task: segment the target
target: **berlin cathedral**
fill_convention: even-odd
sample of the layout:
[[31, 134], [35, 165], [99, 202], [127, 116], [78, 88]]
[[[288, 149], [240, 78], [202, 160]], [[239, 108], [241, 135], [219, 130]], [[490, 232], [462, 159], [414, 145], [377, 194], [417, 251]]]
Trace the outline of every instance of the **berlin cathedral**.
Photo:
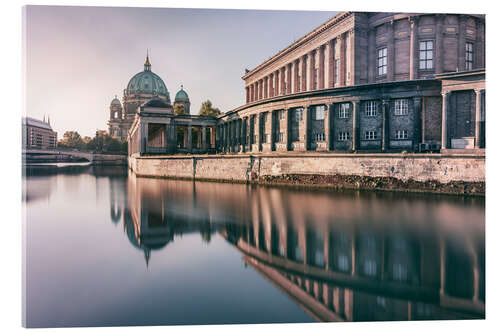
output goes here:
[[[138, 73], [131, 78], [123, 92], [122, 102], [115, 96], [110, 105], [110, 115], [108, 125], [109, 135], [121, 141], [126, 141], [128, 132], [135, 118], [138, 108], [145, 103], [153, 99], [159, 99], [171, 106], [170, 94], [163, 80], [158, 75], [151, 71], [151, 65], [148, 54], [144, 64], [144, 70]], [[190, 114], [190, 103], [189, 98], [182, 86], [175, 97], [173, 106], [182, 105], [186, 114]]]

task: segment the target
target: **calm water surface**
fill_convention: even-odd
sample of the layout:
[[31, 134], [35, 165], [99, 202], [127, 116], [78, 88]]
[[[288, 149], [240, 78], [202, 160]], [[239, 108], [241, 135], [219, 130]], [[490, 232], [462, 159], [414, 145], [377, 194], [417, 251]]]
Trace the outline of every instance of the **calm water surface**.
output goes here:
[[73, 167], [28, 167], [24, 182], [24, 203], [26, 222], [26, 326], [31, 327], [305, 322], [484, 318], [485, 291], [484, 202], [482, 198], [363, 193], [314, 192], [254, 186], [138, 178], [119, 167], [98, 168], [82, 165]]

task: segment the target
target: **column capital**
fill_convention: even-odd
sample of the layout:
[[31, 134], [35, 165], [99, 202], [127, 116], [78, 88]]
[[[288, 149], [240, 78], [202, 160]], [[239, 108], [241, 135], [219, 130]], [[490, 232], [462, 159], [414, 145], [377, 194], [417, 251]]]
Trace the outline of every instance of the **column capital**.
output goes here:
[[477, 94], [481, 94], [481, 92], [485, 89], [483, 88], [474, 88], [474, 92]]
[[450, 94], [450, 92], [448, 91], [442, 91], [441, 94], [443, 98]]

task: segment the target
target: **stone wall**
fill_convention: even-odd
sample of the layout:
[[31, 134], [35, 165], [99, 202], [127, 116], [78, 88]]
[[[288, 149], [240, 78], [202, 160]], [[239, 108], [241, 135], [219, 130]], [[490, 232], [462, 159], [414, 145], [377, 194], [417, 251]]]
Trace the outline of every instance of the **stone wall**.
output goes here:
[[430, 181], [438, 181], [442, 183], [447, 183], [451, 181], [476, 182], [485, 182], [485, 155], [405, 154], [316, 154], [264, 155], [213, 156], [202, 155], [194, 156], [163, 156], [159, 157], [139, 156], [134, 155], [129, 158], [129, 166], [138, 176], [206, 179], [239, 182], [256, 181], [265, 176], [277, 176], [294, 174], [311, 175], [348, 175], [379, 177], [391, 177], [405, 181], [410, 179], [421, 182]]

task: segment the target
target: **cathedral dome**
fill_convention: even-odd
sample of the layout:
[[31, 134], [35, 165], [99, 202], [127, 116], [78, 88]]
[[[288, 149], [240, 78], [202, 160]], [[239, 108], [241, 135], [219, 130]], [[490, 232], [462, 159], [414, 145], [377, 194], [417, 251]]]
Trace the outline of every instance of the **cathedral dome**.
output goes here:
[[169, 94], [166, 86], [162, 79], [156, 74], [151, 71], [151, 65], [149, 61], [149, 57], [147, 55], [146, 61], [144, 65], [144, 71], [138, 73], [131, 78], [127, 86], [126, 90], [127, 94], [147, 94], [163, 96], [169, 99]]
[[181, 86], [181, 90], [178, 91], [175, 97], [174, 103], [175, 102], [189, 102], [189, 98], [187, 94], [183, 88], [182, 84]]

